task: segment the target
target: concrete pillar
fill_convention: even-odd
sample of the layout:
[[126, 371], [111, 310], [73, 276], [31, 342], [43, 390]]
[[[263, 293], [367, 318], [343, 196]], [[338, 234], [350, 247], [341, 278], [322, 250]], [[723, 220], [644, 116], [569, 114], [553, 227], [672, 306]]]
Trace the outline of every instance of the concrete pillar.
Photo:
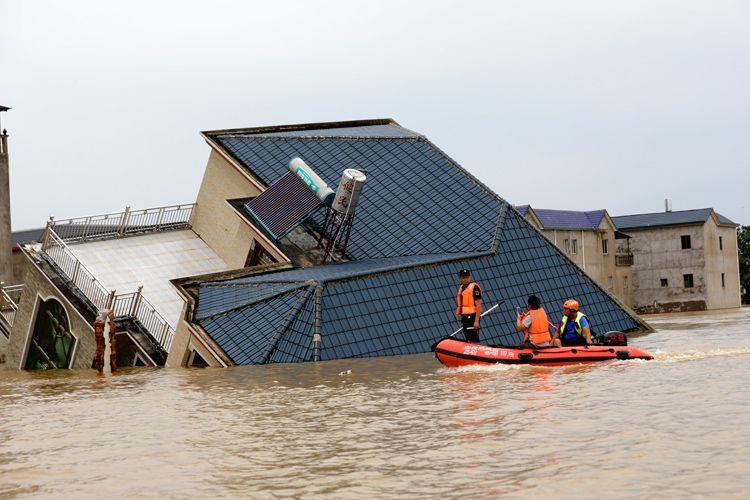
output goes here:
[[11, 224], [9, 174], [8, 136], [7, 131], [3, 130], [0, 136], [0, 280], [8, 283], [12, 283], [13, 276], [12, 269], [12, 253]]

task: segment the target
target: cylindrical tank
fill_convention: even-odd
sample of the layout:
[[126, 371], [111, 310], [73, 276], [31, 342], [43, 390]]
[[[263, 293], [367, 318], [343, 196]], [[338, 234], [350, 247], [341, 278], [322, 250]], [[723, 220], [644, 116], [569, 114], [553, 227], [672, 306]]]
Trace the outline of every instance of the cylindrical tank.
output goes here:
[[296, 174], [317, 196], [325, 205], [329, 205], [332, 200], [334, 193], [327, 185], [302, 159], [295, 157], [289, 163], [289, 170]]
[[346, 169], [343, 173], [334, 199], [331, 208], [336, 211], [345, 214], [353, 214], [359, 199], [361, 191], [366, 180], [366, 175], [361, 171], [354, 169]]

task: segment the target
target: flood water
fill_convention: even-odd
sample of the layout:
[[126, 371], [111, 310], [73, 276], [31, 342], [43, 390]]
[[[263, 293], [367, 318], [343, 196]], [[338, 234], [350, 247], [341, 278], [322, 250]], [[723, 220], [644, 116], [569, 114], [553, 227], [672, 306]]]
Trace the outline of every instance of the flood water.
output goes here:
[[653, 361], [633, 360], [563, 367], [504, 366], [444, 369], [432, 355], [224, 369], [127, 369], [104, 377], [88, 371], [0, 372], [0, 498], [8, 498], [478, 498], [750, 498], [750, 308], [715, 313], [648, 316], [644, 317], [658, 332], [629, 339], [631, 343], [654, 354]]

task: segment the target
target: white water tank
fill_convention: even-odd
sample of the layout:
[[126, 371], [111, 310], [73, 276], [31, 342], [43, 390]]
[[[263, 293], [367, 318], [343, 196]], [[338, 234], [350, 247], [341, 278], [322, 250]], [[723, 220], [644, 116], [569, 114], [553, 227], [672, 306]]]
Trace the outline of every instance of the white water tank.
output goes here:
[[327, 185], [302, 159], [295, 157], [289, 163], [288, 167], [290, 171], [296, 174], [298, 178], [304, 182], [309, 188], [324, 204], [328, 204], [334, 193]]
[[331, 208], [339, 213], [353, 215], [363, 186], [367, 176], [361, 171], [354, 169], [346, 169], [343, 173], [333, 202]]

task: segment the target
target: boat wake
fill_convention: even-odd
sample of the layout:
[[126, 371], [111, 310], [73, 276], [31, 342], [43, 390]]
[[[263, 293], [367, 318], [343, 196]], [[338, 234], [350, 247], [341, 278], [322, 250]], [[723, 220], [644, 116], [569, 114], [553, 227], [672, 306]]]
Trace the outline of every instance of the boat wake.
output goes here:
[[742, 347], [738, 348], [724, 348], [708, 350], [692, 350], [681, 352], [668, 352], [657, 350], [650, 351], [654, 357], [654, 361], [673, 363], [677, 362], [701, 360], [715, 357], [740, 356], [750, 354], [750, 347]]

